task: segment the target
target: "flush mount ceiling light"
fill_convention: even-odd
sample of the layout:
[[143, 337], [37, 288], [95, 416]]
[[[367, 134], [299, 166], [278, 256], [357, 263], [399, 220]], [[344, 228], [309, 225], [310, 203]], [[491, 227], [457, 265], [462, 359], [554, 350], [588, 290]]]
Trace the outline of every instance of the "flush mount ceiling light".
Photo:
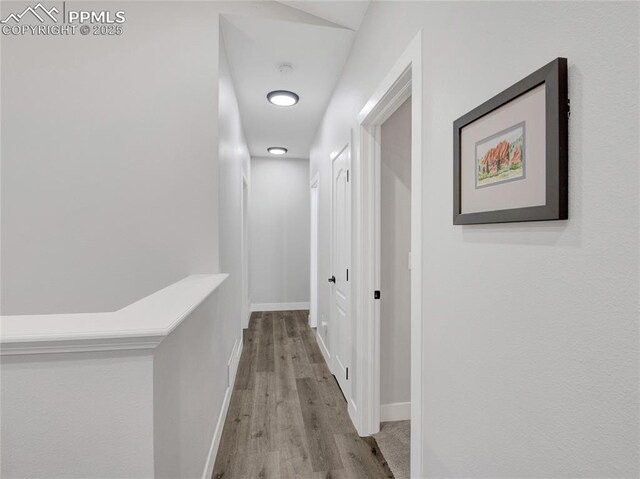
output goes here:
[[298, 103], [299, 97], [297, 94], [290, 91], [282, 90], [276, 90], [268, 93], [267, 98], [269, 102], [275, 105], [280, 106], [292, 106]]
[[282, 147], [269, 147], [267, 150], [270, 154], [275, 155], [282, 155], [286, 154], [288, 150], [286, 148]]

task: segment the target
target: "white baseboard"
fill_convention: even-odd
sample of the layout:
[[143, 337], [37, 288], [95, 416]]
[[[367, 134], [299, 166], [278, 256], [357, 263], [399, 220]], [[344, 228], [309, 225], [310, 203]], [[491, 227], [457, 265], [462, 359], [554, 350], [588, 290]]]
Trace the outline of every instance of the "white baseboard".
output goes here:
[[349, 398], [348, 403], [348, 414], [353, 424], [356, 425], [358, 424], [359, 418], [356, 405], [352, 398]]
[[321, 335], [316, 331], [316, 340], [322, 353], [325, 360], [328, 366], [332, 364], [331, 361], [331, 356], [327, 348]]
[[251, 305], [249, 305], [248, 310], [247, 316], [244, 318], [243, 319], [242, 330], [247, 329], [249, 326], [251, 315]]
[[306, 310], [310, 309], [309, 308], [309, 302], [294, 302], [292, 303], [257, 303], [251, 305], [251, 312], [276, 311]]
[[380, 405], [380, 422], [392, 421], [409, 420], [411, 417], [411, 402], [403, 402], [401, 403], [395, 403]]
[[228, 363], [229, 379], [222, 406], [219, 415], [212, 439], [203, 474], [201, 479], [210, 479], [212, 475], [216, 457], [220, 443], [234, 385], [240, 357], [242, 352], [243, 344], [242, 336], [235, 343]]

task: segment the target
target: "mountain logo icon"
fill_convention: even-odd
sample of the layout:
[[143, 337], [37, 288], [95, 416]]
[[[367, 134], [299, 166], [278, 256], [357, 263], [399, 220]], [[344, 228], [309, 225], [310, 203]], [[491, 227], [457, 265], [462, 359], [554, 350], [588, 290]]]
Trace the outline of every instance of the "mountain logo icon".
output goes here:
[[0, 21], [0, 23], [5, 24], [12, 20], [16, 23], [19, 23], [26, 14], [30, 13], [38, 19], [40, 23], [44, 23], [47, 16], [52, 20], [57, 23], [58, 21], [55, 15], [59, 13], [58, 9], [54, 7], [48, 10], [40, 3], [39, 3], [33, 7], [29, 6], [23, 12], [18, 14], [14, 13], [8, 15], [6, 19]]

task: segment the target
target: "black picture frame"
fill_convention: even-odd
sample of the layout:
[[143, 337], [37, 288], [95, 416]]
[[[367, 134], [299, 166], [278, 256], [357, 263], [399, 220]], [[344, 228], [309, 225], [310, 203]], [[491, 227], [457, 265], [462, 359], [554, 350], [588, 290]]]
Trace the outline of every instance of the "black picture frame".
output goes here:
[[[566, 58], [557, 58], [551, 62], [505, 90], [456, 120], [453, 125], [454, 154], [453, 217], [453, 225], [460, 225], [557, 220], [568, 219], [568, 122], [569, 112]], [[539, 86], [545, 83], [546, 179], [546, 200], [545, 205], [491, 211], [468, 213], [462, 214], [461, 209], [461, 134], [463, 128], [499, 108]]]

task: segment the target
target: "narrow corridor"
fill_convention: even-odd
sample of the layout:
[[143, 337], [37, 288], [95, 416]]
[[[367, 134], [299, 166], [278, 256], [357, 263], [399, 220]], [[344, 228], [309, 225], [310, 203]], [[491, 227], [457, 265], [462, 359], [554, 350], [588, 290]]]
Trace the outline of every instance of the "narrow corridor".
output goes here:
[[315, 332], [306, 323], [307, 311], [253, 313], [248, 329], [244, 333], [244, 344], [230, 405], [212, 477], [217, 478], [376, 478], [393, 477], [374, 439], [359, 437], [347, 413], [347, 404], [316, 343]]

